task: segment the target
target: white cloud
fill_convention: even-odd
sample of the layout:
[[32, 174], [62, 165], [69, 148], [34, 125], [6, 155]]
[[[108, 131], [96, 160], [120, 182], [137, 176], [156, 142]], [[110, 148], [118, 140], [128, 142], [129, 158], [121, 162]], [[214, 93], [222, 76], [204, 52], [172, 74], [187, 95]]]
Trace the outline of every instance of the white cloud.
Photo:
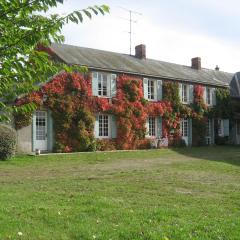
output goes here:
[[[194, 29], [180, 28], [178, 24], [170, 26], [160, 22], [156, 22], [156, 16], [157, 12], [150, 12], [146, 7], [146, 12], [143, 12], [143, 17], [134, 16], [138, 18], [138, 23], [133, 25], [133, 52], [135, 44], [145, 43], [147, 46], [147, 57], [160, 60], [173, 62], [185, 65], [190, 65], [191, 58], [198, 56], [202, 58], [202, 66], [208, 68], [214, 68], [218, 64], [223, 71], [234, 72], [240, 70], [239, 58], [240, 54], [240, 46], [231, 44], [235, 41], [227, 41], [227, 39], [214, 37], [206, 33], [201, 33]], [[87, 20], [82, 24], [76, 25], [70, 24], [64, 28], [63, 33], [66, 38], [66, 43], [81, 46], [106, 50], [125, 53], [129, 54], [129, 36], [127, 32], [129, 28], [128, 22], [118, 17], [128, 17], [127, 13], [115, 6], [111, 8], [111, 14], [104, 16], [96, 16], [91, 20]], [[208, 0], [201, 0], [202, 6], [212, 9], [218, 7], [218, 11], [226, 9], [230, 11], [230, 8], [226, 8], [225, 4], [216, 0], [206, 1]], [[64, 6], [54, 11], [66, 12], [71, 10], [82, 8], [82, 2], [81, 7], [76, 2], [70, 5], [71, 0]], [[86, 6], [91, 5], [92, 2], [89, 2]], [[197, 0], [192, 0], [195, 5]], [[110, 0], [106, 3], [111, 5]], [[237, 2], [233, 0], [227, 2]], [[121, 0], [119, 4], [121, 7]]]

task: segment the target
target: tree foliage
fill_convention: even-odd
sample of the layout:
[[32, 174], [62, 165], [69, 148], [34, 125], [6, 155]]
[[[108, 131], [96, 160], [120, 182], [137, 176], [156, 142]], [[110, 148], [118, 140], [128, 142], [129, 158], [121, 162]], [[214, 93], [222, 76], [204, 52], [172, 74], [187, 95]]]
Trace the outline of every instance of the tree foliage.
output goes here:
[[39, 49], [39, 43], [43, 46], [49, 45], [52, 41], [62, 43], [64, 40], [61, 30], [65, 24], [72, 22], [77, 24], [82, 22], [85, 17], [92, 18], [92, 15], [103, 14], [109, 12], [109, 8], [105, 5], [89, 7], [85, 9], [75, 11], [65, 15], [52, 14], [50, 15], [44, 14], [51, 8], [63, 3], [63, 0], [2, 0], [0, 3], [0, 113], [0, 121], [5, 121], [9, 119], [10, 115], [13, 111], [28, 111], [34, 107], [33, 103], [26, 105], [22, 108], [14, 108], [14, 100], [21, 95], [26, 94], [38, 88], [39, 83], [44, 82], [51, 76], [57, 73], [61, 69], [70, 70], [74, 69], [62, 64], [57, 64], [50, 60], [48, 53]]

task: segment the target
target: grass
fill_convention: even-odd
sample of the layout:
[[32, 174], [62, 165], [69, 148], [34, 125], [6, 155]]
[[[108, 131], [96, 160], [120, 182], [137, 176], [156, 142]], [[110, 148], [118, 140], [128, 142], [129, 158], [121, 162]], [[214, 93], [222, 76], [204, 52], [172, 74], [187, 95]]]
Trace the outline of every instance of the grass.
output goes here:
[[[209, 148], [203, 148], [181, 149], [102, 153], [86, 153], [63, 155], [39, 156], [18, 156], [10, 161], [0, 162], [0, 239], [28, 239], [32, 240], [39, 239], [76, 239], [80, 240], [91, 239], [116, 239], [131, 240], [135, 239], [158, 240], [182, 240], [191, 239], [202, 240], [213, 239], [240, 240], [240, 148], [234, 147], [217, 147]], [[22, 233], [21, 237], [18, 232]]]

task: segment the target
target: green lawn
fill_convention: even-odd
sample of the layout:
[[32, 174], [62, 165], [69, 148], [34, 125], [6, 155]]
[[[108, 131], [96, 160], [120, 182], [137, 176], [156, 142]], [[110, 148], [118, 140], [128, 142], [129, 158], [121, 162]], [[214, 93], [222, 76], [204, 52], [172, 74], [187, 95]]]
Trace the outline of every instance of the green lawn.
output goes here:
[[[116, 239], [131, 240], [136, 239], [173, 240], [202, 239], [225, 240], [240, 239], [240, 148], [234, 147], [217, 147], [209, 148], [203, 148], [141, 151], [106, 153], [88, 153], [32, 157], [28, 156], [20, 156], [6, 162], [0, 162], [0, 239], [28, 239], [35, 240], [42, 239], [47, 240], [76, 239], [80, 240], [91, 239], [112, 240]], [[22, 233], [21, 237], [18, 232]]]

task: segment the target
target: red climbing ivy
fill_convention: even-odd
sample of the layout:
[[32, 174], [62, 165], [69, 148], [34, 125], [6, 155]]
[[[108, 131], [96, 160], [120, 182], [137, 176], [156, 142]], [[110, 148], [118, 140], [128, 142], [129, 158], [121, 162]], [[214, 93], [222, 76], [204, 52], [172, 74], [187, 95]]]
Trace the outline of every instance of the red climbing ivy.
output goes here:
[[[19, 106], [33, 101], [39, 107], [51, 110], [54, 121], [55, 151], [65, 152], [78, 151], [90, 151], [98, 149], [101, 150], [145, 148], [149, 146], [149, 140], [145, 138], [146, 132], [145, 122], [148, 116], [159, 116], [163, 117], [163, 136], [172, 139], [180, 139], [180, 119], [184, 117], [190, 117], [194, 119], [202, 120], [208, 107], [204, 104], [203, 97], [203, 87], [200, 85], [194, 85], [194, 101], [192, 106], [181, 105], [178, 90], [178, 83], [171, 81], [163, 81], [163, 101], [153, 102], [145, 100], [143, 94], [143, 90], [142, 79], [137, 77], [123, 74], [117, 76], [117, 92], [116, 97], [110, 98], [101, 98], [92, 96], [91, 74], [69, 73], [63, 72], [51, 78], [53, 79], [40, 88], [40, 90], [18, 100], [16, 104]], [[117, 139], [97, 140], [94, 137], [94, 124], [96, 113], [114, 114], [117, 121]]]

